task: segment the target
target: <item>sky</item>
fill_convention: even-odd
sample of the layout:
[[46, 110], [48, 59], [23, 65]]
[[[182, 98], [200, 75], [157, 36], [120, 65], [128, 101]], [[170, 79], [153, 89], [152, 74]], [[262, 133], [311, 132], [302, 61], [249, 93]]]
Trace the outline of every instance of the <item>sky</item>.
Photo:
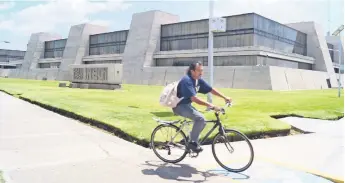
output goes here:
[[[179, 16], [180, 21], [185, 21], [208, 18], [209, 14], [209, 0], [191, 0], [187, 1], [181, 0], [150, 0], [146, 1], [142, 0], [41, 0], [0, 0], [0, 49], [26, 50], [26, 46], [31, 34], [37, 32], [51, 32], [59, 34], [63, 38], [67, 38], [71, 26], [84, 23], [90, 23], [107, 26], [109, 31], [129, 29], [132, 15], [138, 12], [142, 12], [152, 10], [159, 10], [171, 13]], [[332, 34], [340, 25], [344, 24], [344, 0], [214, 0], [214, 16], [226, 16], [254, 12], [284, 24], [288, 23], [308, 21], [313, 21], [318, 23], [323, 27], [325, 35], [329, 29]], [[8, 41], [11, 43], [5, 43], [2, 41]]]

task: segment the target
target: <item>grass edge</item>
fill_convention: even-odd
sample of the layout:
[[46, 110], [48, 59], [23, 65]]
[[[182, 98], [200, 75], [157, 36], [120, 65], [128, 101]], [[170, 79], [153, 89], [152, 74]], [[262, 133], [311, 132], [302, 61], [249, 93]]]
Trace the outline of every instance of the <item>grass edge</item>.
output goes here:
[[[86, 117], [64, 109], [59, 108], [33, 100], [21, 96], [21, 94], [12, 94], [9, 92], [0, 89], [0, 91], [30, 103], [41, 107], [45, 109], [59, 114], [66, 117], [76, 120], [105, 131], [114, 135], [122, 139], [149, 149], [151, 143], [144, 139], [139, 139], [133, 136], [114, 126], [105, 123], [101, 121]], [[246, 136], [250, 139], [260, 139], [263, 137], [272, 137], [285, 136], [289, 135], [290, 131], [292, 130], [296, 131], [300, 133], [311, 133], [297, 128], [290, 125], [291, 127], [290, 129], [280, 130], [275, 130], [268, 132], [259, 132], [247, 133]], [[302, 117], [304, 116], [293, 114], [274, 114], [269, 117], [276, 119], [287, 117], [297, 117], [315, 119], [319, 118]], [[212, 143], [212, 136], [205, 140], [205, 144]], [[340, 119], [344, 117], [344, 115], [335, 118], [331, 118], [326, 120], [335, 120]]]

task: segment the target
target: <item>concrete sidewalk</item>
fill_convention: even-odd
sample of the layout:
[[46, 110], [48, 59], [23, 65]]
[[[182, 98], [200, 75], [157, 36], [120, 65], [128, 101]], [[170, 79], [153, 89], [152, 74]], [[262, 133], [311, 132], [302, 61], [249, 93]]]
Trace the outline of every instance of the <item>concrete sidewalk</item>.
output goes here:
[[103, 131], [46, 110], [21, 100], [0, 92], [0, 169], [4, 172], [6, 183], [79, 183], [77, 182], [90, 183], [100, 182], [104, 183], [125, 182], [131, 183], [134, 182], [148, 183], [157, 182], [173, 182], [177, 180], [201, 181], [208, 180], [215, 182], [229, 182], [230, 178], [204, 172], [200, 171], [192, 165], [183, 164], [175, 165], [167, 165], [159, 161], [151, 150], [131, 143], [116, 137]]
[[296, 182], [329, 182], [328, 180], [305, 172], [310, 170], [329, 175], [343, 177], [343, 153], [342, 138], [323, 134], [311, 134], [252, 141], [255, 153], [255, 158], [252, 166], [246, 171], [239, 174], [230, 173], [221, 169], [212, 156], [210, 146], [205, 146], [205, 150], [196, 158], [187, 158], [175, 165], [167, 164], [160, 161], [151, 150], [142, 147], [123, 140], [103, 131], [46, 110], [21, 100], [0, 92], [0, 168], [4, 173], [7, 183], [52, 183], [81, 182], [85, 183], [92, 182], [112, 183], [117, 182], [174, 182], [178, 181], [199, 182], [280, 182], [292, 180]]
[[[299, 128], [314, 133], [265, 139], [251, 140], [255, 154], [254, 164], [248, 169], [249, 170], [241, 173], [248, 175], [253, 175], [253, 171], [261, 172], [264, 164], [267, 169], [274, 169], [273, 167], [286, 170], [280, 172], [283, 177], [284, 172], [288, 172], [291, 170], [302, 178], [305, 176], [299, 173], [303, 172], [320, 176], [336, 182], [344, 182], [344, 147], [343, 143], [344, 131], [344, 119], [333, 121], [299, 118], [295, 117], [282, 118], [281, 120]], [[211, 150], [211, 146], [206, 146], [206, 153], [201, 154], [199, 158], [205, 160], [212, 156]], [[203, 170], [212, 172], [215, 170], [219, 171], [219, 164], [210, 162], [214, 169], [210, 169], [211, 164]], [[240, 175], [232, 174], [221, 170], [220, 174], [225, 174], [228, 176], [238, 177]], [[251, 177], [250, 182], [260, 182], [262, 175], [257, 179]], [[249, 179], [241, 179], [241, 181], [249, 182]], [[256, 167], [255, 162], [260, 162]], [[304, 178], [302, 182], [305, 182]]]

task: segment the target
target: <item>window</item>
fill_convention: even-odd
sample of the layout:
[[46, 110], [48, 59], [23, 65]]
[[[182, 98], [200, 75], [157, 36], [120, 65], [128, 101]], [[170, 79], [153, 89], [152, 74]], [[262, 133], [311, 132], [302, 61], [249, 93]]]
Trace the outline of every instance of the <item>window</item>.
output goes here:
[[90, 55], [114, 54], [120, 54], [124, 52], [124, 50], [126, 43], [128, 34], [128, 30], [123, 30], [125, 31], [120, 31], [105, 33], [93, 35], [90, 35], [89, 54]]
[[61, 39], [59, 40], [47, 41], [43, 44], [45, 44], [45, 47], [44, 58], [59, 58], [63, 56], [63, 52], [65, 48], [67, 40], [68, 39]]
[[274, 21], [261, 16], [255, 14], [254, 18], [255, 36], [255, 45], [259, 45], [268, 47], [274, 49], [283, 51], [289, 53], [296, 53], [302, 55], [306, 55], [307, 45], [307, 35], [304, 33], [298, 31]]
[[121, 64], [122, 60], [103, 60], [101, 61], [84, 61], [83, 64]]

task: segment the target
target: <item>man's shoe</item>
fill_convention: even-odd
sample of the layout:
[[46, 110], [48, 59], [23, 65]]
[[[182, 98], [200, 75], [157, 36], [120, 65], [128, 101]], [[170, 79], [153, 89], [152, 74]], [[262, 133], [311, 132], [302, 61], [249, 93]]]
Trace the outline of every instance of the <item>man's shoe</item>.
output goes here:
[[189, 142], [188, 147], [188, 149], [190, 149], [195, 152], [198, 153], [202, 151], [203, 151], [202, 147], [198, 144], [195, 142]]

